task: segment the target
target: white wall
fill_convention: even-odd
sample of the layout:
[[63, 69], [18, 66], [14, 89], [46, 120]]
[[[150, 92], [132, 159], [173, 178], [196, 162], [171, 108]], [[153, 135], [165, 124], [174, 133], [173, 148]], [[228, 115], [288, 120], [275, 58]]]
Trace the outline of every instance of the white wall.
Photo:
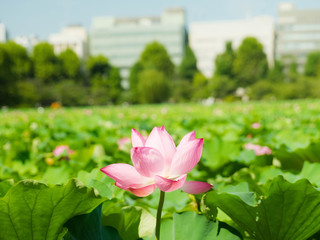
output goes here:
[[270, 67], [272, 66], [274, 58], [274, 21], [272, 17], [266, 16], [262, 16], [249, 19], [241, 20], [223, 21], [201, 22], [195, 22], [190, 24], [189, 33], [189, 39], [190, 45], [196, 56], [198, 61], [198, 67], [203, 74], [208, 77], [212, 76], [214, 72], [214, 61], [217, 55], [225, 51], [225, 45], [227, 41], [232, 41], [233, 47], [234, 49], [238, 48], [244, 38], [250, 36], [255, 37], [263, 44], [265, 53], [266, 53]]

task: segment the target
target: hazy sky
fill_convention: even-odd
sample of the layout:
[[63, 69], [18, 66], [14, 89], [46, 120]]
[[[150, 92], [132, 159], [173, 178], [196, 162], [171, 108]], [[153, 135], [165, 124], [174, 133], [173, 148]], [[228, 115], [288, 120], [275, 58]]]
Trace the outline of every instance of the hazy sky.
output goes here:
[[[198, 21], [240, 19], [252, 16], [265, 15], [277, 16], [277, 4], [284, 1], [277, 0], [157, 0], [116, 0], [112, 1], [108, 0], [0, 0], [0, 21], [6, 25], [10, 37], [34, 34], [42, 39], [46, 39], [50, 33], [56, 33], [60, 31], [62, 27], [71, 24], [80, 24], [89, 29], [93, 17], [98, 16], [132, 17], [143, 16], [159, 16], [164, 9], [170, 7], [182, 7], [186, 9], [188, 23]], [[320, 0], [291, 0], [298, 8], [320, 8]]]

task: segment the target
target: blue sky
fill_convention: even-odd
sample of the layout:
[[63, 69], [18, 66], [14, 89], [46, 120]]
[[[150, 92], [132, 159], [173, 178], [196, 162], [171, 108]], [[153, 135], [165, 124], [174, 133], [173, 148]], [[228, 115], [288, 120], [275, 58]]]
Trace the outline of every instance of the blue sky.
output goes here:
[[[0, 0], [0, 22], [5, 24], [11, 37], [34, 34], [42, 39], [46, 39], [50, 33], [59, 32], [62, 27], [71, 24], [80, 24], [84, 26], [89, 30], [92, 18], [96, 16], [132, 17], [143, 16], [160, 15], [164, 8], [181, 6], [186, 10], [188, 23], [196, 21], [224, 20], [233, 19], [241, 19], [252, 16], [265, 15], [277, 16], [277, 5], [284, 1], [276, 0], [157, 0], [119, 0], [115, 1], [103, 0], [7, 0]], [[291, 0], [298, 8], [320, 8], [320, 0]]]

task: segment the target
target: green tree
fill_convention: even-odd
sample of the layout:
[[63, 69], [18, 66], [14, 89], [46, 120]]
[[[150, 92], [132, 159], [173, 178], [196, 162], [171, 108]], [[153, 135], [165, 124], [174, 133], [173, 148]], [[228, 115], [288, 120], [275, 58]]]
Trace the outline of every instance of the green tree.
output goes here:
[[190, 46], [188, 44], [185, 49], [184, 56], [179, 67], [179, 73], [181, 77], [181, 78], [185, 79], [191, 82], [192, 81], [194, 76], [198, 71], [197, 64], [197, 60]]
[[320, 76], [320, 51], [314, 51], [316, 52], [312, 52], [307, 55], [307, 60], [305, 66], [305, 75], [308, 76], [312, 76], [317, 77], [315, 76]]
[[121, 99], [122, 88], [121, 84], [121, 80], [122, 80], [119, 68], [112, 66], [112, 67], [109, 74], [108, 83], [107, 85], [109, 94], [109, 101], [111, 101], [113, 103], [118, 103]]
[[232, 42], [228, 41], [230, 42], [226, 42], [225, 51], [221, 54], [218, 55], [215, 60], [215, 70], [211, 86], [212, 87], [213, 95], [217, 98], [223, 99], [227, 97], [228, 96], [232, 96], [234, 93], [238, 86], [237, 80], [235, 79], [233, 71], [233, 67], [235, 59], [235, 53], [232, 46]]
[[246, 37], [243, 41], [239, 48], [237, 49], [236, 56], [233, 66], [233, 70], [235, 75], [235, 77], [238, 81], [238, 87], [245, 87], [250, 85], [262, 79], [267, 76], [268, 66], [266, 56], [263, 50], [263, 46], [256, 38], [252, 37]]
[[143, 68], [140, 62], [138, 61], [131, 67], [130, 72], [129, 78], [130, 90], [130, 98], [133, 103], [137, 103], [138, 101], [138, 89], [139, 74], [142, 72]]
[[230, 78], [229, 76], [221, 75], [222, 76], [216, 75], [218, 76], [214, 76], [212, 80], [212, 88], [213, 96], [217, 98], [222, 99], [226, 98], [228, 96], [232, 96], [237, 88], [237, 84], [235, 80]]
[[231, 78], [234, 76], [233, 71], [233, 66], [235, 58], [235, 54], [232, 46], [232, 42], [228, 41], [226, 44], [225, 51], [221, 54], [218, 55], [215, 60], [215, 71], [214, 75], [217, 76], [227, 76]]
[[108, 60], [105, 56], [101, 55], [96, 55], [98, 56], [91, 56], [87, 59], [86, 66], [87, 72], [88, 70], [89, 77], [93, 77], [97, 75], [107, 77], [111, 68], [111, 66]]
[[32, 63], [26, 49], [22, 46], [12, 41], [10, 41], [5, 44], [8, 54], [9, 54], [12, 61], [13, 66], [12, 70], [15, 76], [19, 79], [27, 78], [31, 77], [32, 67]]
[[11, 106], [15, 104], [16, 104], [15, 91], [16, 93], [16, 81], [17, 79], [15, 75], [13, 70], [14, 68], [14, 63], [12, 59], [9, 54], [5, 44], [0, 44], [0, 97], [0, 105], [6, 105]]
[[68, 48], [65, 51], [61, 52], [58, 58], [61, 65], [61, 71], [62, 77], [75, 80], [79, 77], [80, 73], [80, 61], [77, 55], [72, 49]]
[[296, 82], [298, 79], [299, 78], [298, 65], [295, 59], [293, 59], [289, 66], [288, 78], [289, 82]]
[[37, 89], [35, 85], [32, 81], [27, 81], [24, 79], [17, 82], [17, 95], [19, 98], [19, 100], [17, 104], [20, 107], [33, 107], [38, 103], [40, 99]]
[[57, 94], [57, 100], [65, 106], [80, 106], [87, 105], [88, 103], [88, 92], [86, 88], [82, 85], [75, 82], [76, 81], [68, 80], [64, 80], [53, 86], [56, 88]]
[[250, 88], [248, 92], [250, 99], [255, 100], [271, 100], [276, 98], [276, 88], [280, 86], [283, 86], [282, 83], [274, 82], [267, 80], [261, 80], [250, 86]]
[[[172, 80], [174, 72], [174, 65], [171, 60], [169, 55], [163, 45], [157, 42], [149, 43], [141, 54], [139, 59], [137, 63], [131, 68], [130, 75], [130, 90], [132, 99], [130, 100], [133, 102], [144, 102], [148, 99], [153, 99], [150, 97], [141, 97], [141, 93], [145, 94], [142, 89], [145, 85], [147, 88], [152, 85], [154, 81], [159, 81], [154, 83], [160, 85], [160, 83], [163, 76], [167, 79], [163, 81], [163, 85], [169, 89], [170, 84], [170, 80]], [[156, 73], [160, 73], [162, 75], [155, 80], [152, 78], [148, 79], [144, 76], [148, 75], [152, 76]], [[161, 102], [169, 96], [165, 96], [158, 101], [159, 97], [154, 97], [153, 102]], [[140, 82], [141, 78], [143, 78], [143, 82]], [[149, 72], [146, 70], [155, 70]], [[147, 80], [150, 83], [146, 83]]]
[[208, 84], [209, 84], [208, 80], [202, 73], [198, 72], [194, 75], [192, 86], [193, 86], [193, 99], [198, 100], [204, 99], [209, 97], [210, 95], [209, 89], [208, 88]]
[[86, 66], [90, 78], [91, 92], [91, 103], [94, 104], [102, 105], [119, 102], [121, 98], [122, 89], [121, 84], [121, 77], [119, 69], [115, 67], [110, 64], [107, 58], [102, 55], [92, 56], [88, 58]]
[[57, 58], [54, 53], [53, 46], [46, 42], [44, 42], [36, 45], [33, 50], [33, 51], [34, 73], [35, 77], [47, 83], [48, 82], [53, 82], [57, 81], [60, 74], [60, 71], [58, 62]]
[[138, 86], [139, 102], [142, 103], [158, 103], [166, 101], [170, 95], [169, 81], [168, 79], [163, 72], [161, 72], [155, 69], [147, 69], [143, 71], [142, 71], [139, 76], [139, 82]]
[[284, 67], [280, 60], [276, 60], [275, 59], [273, 68], [270, 69], [268, 73], [268, 80], [270, 80], [272, 82], [283, 82], [285, 77], [284, 72]]
[[176, 78], [172, 83], [171, 90], [172, 88], [171, 95], [171, 100], [175, 102], [186, 102], [190, 101], [191, 98], [192, 100], [193, 91], [194, 91], [192, 83], [188, 80], [180, 78]]
[[140, 57], [139, 61], [142, 66], [143, 70], [152, 69], [154, 69], [158, 71], [163, 73], [166, 77], [170, 78], [173, 76], [174, 70], [174, 64], [173, 64], [167, 51], [163, 45], [157, 42], [153, 42], [149, 44], [148, 44], [142, 53]]

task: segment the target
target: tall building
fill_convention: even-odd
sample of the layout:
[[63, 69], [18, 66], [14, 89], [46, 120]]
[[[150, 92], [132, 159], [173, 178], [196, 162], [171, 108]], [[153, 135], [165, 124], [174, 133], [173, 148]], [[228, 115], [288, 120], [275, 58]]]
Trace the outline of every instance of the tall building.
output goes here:
[[301, 73], [303, 71], [307, 56], [311, 51], [320, 50], [320, 9], [298, 9], [291, 3], [282, 3], [278, 5], [278, 15], [276, 37], [276, 58], [282, 60], [285, 64], [289, 64], [293, 61], [298, 64], [298, 69]]
[[225, 51], [226, 42], [231, 41], [234, 49], [240, 45], [244, 38], [251, 36], [257, 38], [257, 40], [261, 42], [264, 48], [264, 52], [266, 53], [269, 65], [273, 66], [274, 56], [274, 22], [272, 17], [265, 16], [242, 20], [215, 21], [209, 22], [195, 22], [190, 24], [189, 40], [191, 48], [192, 48], [196, 56], [199, 70], [207, 77], [211, 77], [213, 74], [215, 69], [214, 62], [217, 56]]
[[55, 53], [58, 54], [62, 52], [68, 48], [72, 49], [78, 56], [80, 58], [86, 58], [88, 55], [88, 39], [87, 32], [85, 28], [79, 25], [71, 25], [62, 29], [61, 33], [51, 34], [49, 37], [49, 43], [53, 45]]
[[112, 64], [120, 68], [122, 77], [128, 79], [130, 69], [137, 60], [147, 44], [153, 41], [157, 41], [165, 46], [172, 60], [176, 65], [180, 64], [184, 51], [186, 38], [185, 13], [183, 9], [179, 8], [165, 10], [160, 17], [121, 18], [107, 17], [95, 17], [92, 22], [92, 27], [90, 35], [90, 54], [95, 55], [101, 54], [107, 57]]
[[7, 38], [7, 34], [5, 25], [2, 23], [0, 23], [0, 42], [6, 42]]

